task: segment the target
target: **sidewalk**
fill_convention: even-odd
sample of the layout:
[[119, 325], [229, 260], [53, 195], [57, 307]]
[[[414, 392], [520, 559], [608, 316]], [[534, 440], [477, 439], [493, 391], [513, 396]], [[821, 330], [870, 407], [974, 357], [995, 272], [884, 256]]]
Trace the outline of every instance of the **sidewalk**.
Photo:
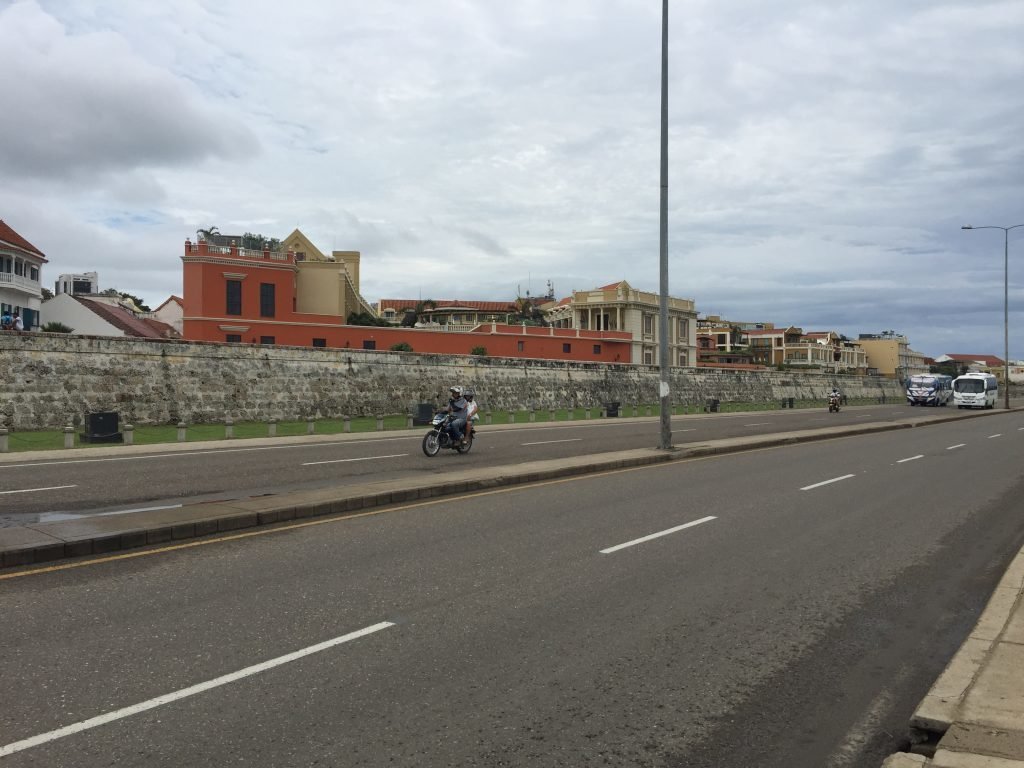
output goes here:
[[973, 631], [920, 704], [910, 721], [913, 750], [924, 754], [896, 753], [883, 762], [883, 768], [1024, 768], [1024, 552], [1023, 548], [1017, 555], [999, 584]]
[[[953, 419], [947, 417], [924, 422], [918, 420], [864, 424], [689, 443], [673, 451], [639, 449], [495, 467], [467, 468], [455, 479], [402, 479], [219, 502], [188, 504], [179, 508], [100, 516], [0, 529], [0, 568], [8, 569], [147, 546], [184, 544], [187, 539], [217, 534], [246, 535], [244, 528], [288, 523], [318, 516], [359, 514], [370, 509], [507, 486], [803, 442], [914, 427]], [[896, 753], [885, 760], [882, 768], [1024, 768], [1024, 549], [1015, 558], [967, 640], [917, 708], [909, 724], [914, 753]], [[216, 443], [140, 446], [128, 450], [143, 453], [239, 447], [239, 441]], [[281, 444], [310, 438], [252, 439], [245, 444]], [[316, 436], [318, 440], [373, 439], [374, 435]], [[109, 453], [125, 454], [125, 447], [90, 449], [88, 457]], [[0, 454], [0, 461], [27, 461], [42, 456]], [[19, 570], [0, 571], [0, 581], [18, 576]]]

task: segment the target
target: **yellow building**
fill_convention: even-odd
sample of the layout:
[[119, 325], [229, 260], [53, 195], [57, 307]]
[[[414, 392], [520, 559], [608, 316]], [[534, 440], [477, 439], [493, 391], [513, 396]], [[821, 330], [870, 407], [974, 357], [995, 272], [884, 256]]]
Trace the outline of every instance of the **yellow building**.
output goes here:
[[659, 362], [659, 345], [664, 337], [668, 338], [670, 366], [695, 366], [697, 361], [696, 340], [696, 312], [693, 300], [668, 297], [669, 328], [667, 334], [662, 334], [659, 329], [660, 309], [660, 294], [633, 289], [625, 280], [589, 291], [574, 291], [571, 297], [542, 307], [547, 320], [554, 326], [587, 330], [625, 331], [632, 335], [632, 362], [653, 365]]
[[879, 375], [903, 381], [909, 376], [921, 373], [927, 373], [929, 369], [924, 355], [911, 349], [906, 337], [891, 333], [881, 334], [861, 334], [856, 342], [866, 352], [868, 368]]
[[322, 252], [297, 228], [282, 241], [281, 250], [294, 252], [297, 270], [296, 277], [296, 311], [302, 313], [334, 315], [346, 318], [353, 313], [375, 314], [374, 310], [359, 293], [359, 284], [360, 251], [334, 251], [328, 256]]

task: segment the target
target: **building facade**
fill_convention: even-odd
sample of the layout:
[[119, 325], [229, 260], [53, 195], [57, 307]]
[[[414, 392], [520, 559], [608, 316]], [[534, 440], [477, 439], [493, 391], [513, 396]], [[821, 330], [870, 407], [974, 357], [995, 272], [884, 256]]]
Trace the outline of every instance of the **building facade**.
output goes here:
[[24, 331], [39, 330], [41, 325], [40, 314], [42, 299], [41, 275], [42, 267], [48, 261], [42, 252], [0, 219], [0, 313], [8, 311], [21, 317]]
[[880, 334], [861, 334], [856, 342], [865, 350], [869, 370], [878, 375], [903, 381], [911, 375], [928, 372], [929, 368], [924, 355], [911, 349], [907, 337], [890, 332]]

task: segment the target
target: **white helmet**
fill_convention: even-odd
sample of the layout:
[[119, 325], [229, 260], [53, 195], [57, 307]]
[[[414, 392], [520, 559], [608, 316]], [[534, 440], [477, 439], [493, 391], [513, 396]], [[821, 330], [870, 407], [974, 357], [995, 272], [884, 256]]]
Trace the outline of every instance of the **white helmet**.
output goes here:
[[453, 385], [449, 391], [454, 394], [458, 397], [461, 397], [463, 393], [463, 388], [457, 385]]

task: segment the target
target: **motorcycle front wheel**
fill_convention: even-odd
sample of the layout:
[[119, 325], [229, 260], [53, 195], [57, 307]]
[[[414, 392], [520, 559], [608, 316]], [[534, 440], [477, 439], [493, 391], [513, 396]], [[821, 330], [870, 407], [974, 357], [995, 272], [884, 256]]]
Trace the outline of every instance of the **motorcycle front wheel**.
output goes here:
[[437, 455], [440, 449], [440, 445], [438, 437], [438, 433], [432, 430], [425, 435], [422, 442], [422, 449], [425, 455], [429, 457], [432, 457]]

